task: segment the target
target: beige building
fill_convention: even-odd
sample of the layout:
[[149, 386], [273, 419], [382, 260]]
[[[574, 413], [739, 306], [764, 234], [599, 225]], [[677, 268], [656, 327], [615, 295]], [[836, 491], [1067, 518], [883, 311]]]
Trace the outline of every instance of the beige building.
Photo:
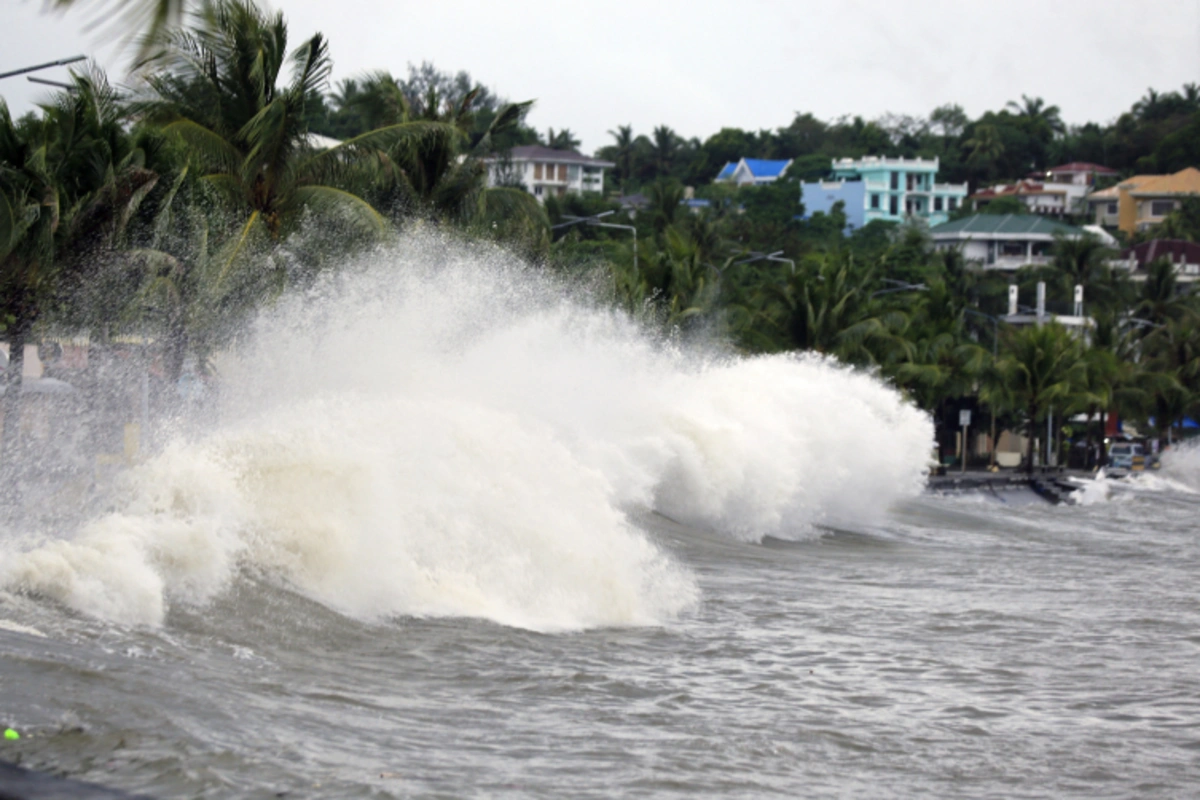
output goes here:
[[1200, 196], [1200, 171], [1192, 166], [1171, 175], [1137, 175], [1107, 189], [1092, 193], [1088, 197], [1088, 204], [1094, 215], [1096, 225], [1114, 226], [1129, 234], [1144, 230], [1160, 222], [1169, 214], [1178, 207], [1183, 198], [1190, 196]]

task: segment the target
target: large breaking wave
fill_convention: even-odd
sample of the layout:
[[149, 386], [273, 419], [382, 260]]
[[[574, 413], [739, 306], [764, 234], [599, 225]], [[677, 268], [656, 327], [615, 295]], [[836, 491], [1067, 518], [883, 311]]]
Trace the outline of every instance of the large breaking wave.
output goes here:
[[93, 520], [74, 532], [0, 547], [0, 586], [48, 596], [86, 613], [125, 623], [162, 624], [169, 603], [203, 604], [247, 571], [285, 584], [343, 613], [363, 618], [403, 615], [472, 616], [540, 630], [662, 623], [695, 606], [699, 590], [689, 570], [628, 520], [627, 510], [650, 508], [682, 521], [746, 539], [807, 536], [817, 524], [875, 521], [892, 501], [920, 490], [932, 437], [930, 420], [875, 378], [814, 356], [742, 357], [656, 337], [625, 316], [602, 307], [504, 255], [423, 237], [375, 257], [312, 290], [287, 297], [259, 318], [248, 343], [222, 366], [221, 422], [201, 436], [181, 437], [130, 474], [118, 511]]

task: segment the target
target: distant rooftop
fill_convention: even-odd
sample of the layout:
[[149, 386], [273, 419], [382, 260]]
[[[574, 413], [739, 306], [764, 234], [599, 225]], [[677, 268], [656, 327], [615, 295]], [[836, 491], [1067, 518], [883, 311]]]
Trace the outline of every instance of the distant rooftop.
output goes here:
[[717, 176], [716, 180], [729, 179], [736, 168], [737, 164], [736, 162], [727, 162]]
[[1155, 176], [1137, 184], [1132, 190], [1133, 195], [1200, 194], [1200, 171], [1194, 167], [1189, 167], [1173, 174], [1162, 176]]
[[1009, 196], [1042, 195], [1052, 194], [1063, 195], [1067, 193], [1062, 184], [1047, 184], [1029, 181], [1021, 181], [1015, 184], [1002, 185], [981, 190], [972, 195], [972, 199], [983, 199], [987, 200]]
[[1098, 164], [1090, 162], [1077, 162], [1079, 161], [1048, 168], [1043, 172], [1048, 173], [1075, 172], [1081, 172], [1094, 173], [1100, 175], [1117, 175], [1118, 171], [1114, 169]]
[[774, 160], [752, 159], [746, 158], [742, 160], [746, 165], [750, 171], [756, 178], [777, 177], [783, 173], [792, 162], [790, 159], [786, 160]]
[[578, 163], [583, 165], [609, 167], [616, 166], [613, 162], [592, 158], [570, 150], [558, 150], [538, 145], [515, 146], [511, 150], [511, 158], [515, 160], [562, 163]]
[[930, 234], [935, 237], [956, 234], [963, 237], [975, 234], [981, 235], [1052, 236], [1059, 234], [1070, 237], [1081, 237], [1085, 233], [1082, 229], [1054, 221], [1037, 215], [995, 214], [976, 214], [969, 217], [944, 223], [930, 228]]

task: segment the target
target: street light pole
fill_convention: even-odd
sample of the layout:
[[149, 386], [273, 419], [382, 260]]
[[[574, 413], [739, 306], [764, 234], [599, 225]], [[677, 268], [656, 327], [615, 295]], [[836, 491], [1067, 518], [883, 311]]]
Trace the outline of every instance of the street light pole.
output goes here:
[[617, 212], [612, 210], [586, 217], [581, 217], [570, 215], [563, 215], [569, 221], [550, 227], [551, 231], [557, 230], [579, 224], [585, 224], [596, 227], [619, 229], [630, 231], [633, 235], [633, 265], [636, 274], [638, 270], [638, 260], [637, 229], [633, 226], [600, 222], [599, 220]]
[[5, 73], [0, 73], [0, 79], [2, 79], [57, 66], [64, 66], [81, 61], [86, 60], [87, 56], [83, 55], [76, 56], [10, 71]]
[[742, 265], [756, 262], [762, 260], [766, 260], [781, 263], [786, 263], [790, 265], [791, 274], [795, 275], [795, 262], [791, 259], [781, 257], [784, 251], [781, 250], [770, 253], [765, 253], [754, 251], [746, 253], [747, 258], [730, 264], [730, 266]]

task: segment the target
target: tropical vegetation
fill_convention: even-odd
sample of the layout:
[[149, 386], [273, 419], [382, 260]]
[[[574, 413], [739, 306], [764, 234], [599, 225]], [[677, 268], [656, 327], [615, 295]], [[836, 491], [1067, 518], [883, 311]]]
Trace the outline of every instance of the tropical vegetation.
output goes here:
[[[321, 33], [293, 38], [282, 14], [265, 12], [251, 0], [138, 0], [118, 3], [137, 27], [141, 65], [127, 89], [117, 89], [95, 68], [81, 71], [38, 111], [15, 120], [0, 100], [0, 321], [10, 352], [3, 438], [7, 449], [17, 437], [23, 345], [84, 334], [99, 346], [124, 336], [158, 353], [167, 386], [229, 344], [252, 311], [345, 262], [344, 253], [392, 239], [410, 224], [436, 226], [495, 241], [550, 271], [602, 274], [613, 304], [684, 335], [722, 336], [747, 353], [813, 350], [879, 373], [934, 416], [942, 451], [953, 452], [958, 410], [984, 408], [1005, 427], [1032, 431], [1050, 415], [1087, 420], [1077, 428], [1091, 447], [1113, 412], [1167, 438], [1200, 413], [1200, 303], [1167, 262], [1153, 264], [1144, 282], [1133, 283], [1098, 238], [1062, 239], [1049, 266], [1004, 277], [971, 269], [958, 251], [936, 251], [921, 226], [873, 223], [847, 235], [843, 208], [804, 216], [797, 183], [826, 175], [831, 157], [874, 155], [940, 158], [942, 178], [979, 184], [1074, 160], [1102, 162], [1122, 172], [1171, 172], [1200, 162], [1200, 90], [1191, 83], [1177, 92], [1150, 92], [1110, 125], [1065, 126], [1057, 106], [1027, 95], [973, 120], [958, 105], [942, 105], [924, 118], [893, 115], [823, 121], [803, 112], [776, 130], [723, 129], [704, 140], [684, 138], [664, 123], [645, 134], [618, 123], [595, 155], [613, 162], [603, 193], [534, 199], [516, 179], [489, 181], [489, 161], [527, 143], [571, 151], [580, 145], [570, 128], [535, 131], [525, 121], [531, 102], [506, 102], [465, 73], [445, 73], [425, 62], [399, 77], [383, 70], [330, 84], [332, 49]], [[1010, 279], [1027, 291], [1045, 281], [1052, 311], [1070, 312], [1075, 287], [1082, 286], [1093, 329], [1083, 338], [1054, 324], [1017, 329], [1000, 322]], [[742, 157], [793, 159], [787, 174], [772, 185], [742, 189], [712, 182], [719, 168]], [[1149, 234], [1200, 242], [1200, 200], [1191, 200]], [[290, 247], [312, 218], [328, 233], [323, 247]], [[639, 197], [633, 214], [616, 197]]]

